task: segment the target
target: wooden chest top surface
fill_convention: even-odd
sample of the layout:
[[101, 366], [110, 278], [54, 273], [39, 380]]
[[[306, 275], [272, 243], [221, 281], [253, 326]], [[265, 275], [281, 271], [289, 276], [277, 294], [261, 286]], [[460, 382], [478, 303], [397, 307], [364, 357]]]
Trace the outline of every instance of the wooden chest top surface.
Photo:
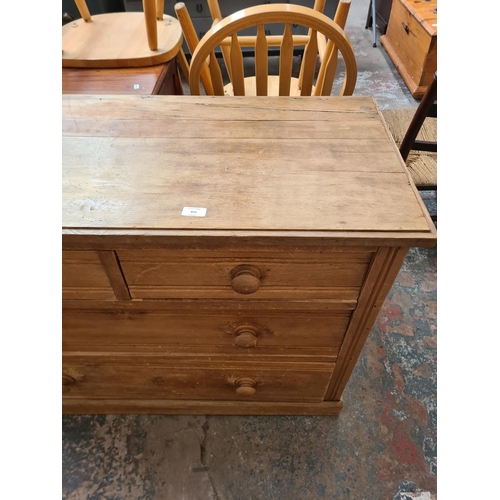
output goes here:
[[133, 95], [152, 94], [162, 74], [166, 72], [166, 65], [175, 64], [175, 59], [163, 64], [151, 66], [135, 68], [62, 68], [62, 94], [128, 94]]
[[[431, 244], [435, 238], [435, 230], [374, 101], [369, 97], [270, 97], [108, 96], [62, 95], [63, 230], [83, 232], [96, 230], [145, 231], [155, 230], [236, 232], [240, 231], [323, 232], [330, 234], [384, 234], [402, 239], [427, 239]], [[181, 215], [185, 206], [207, 208], [205, 217]]]

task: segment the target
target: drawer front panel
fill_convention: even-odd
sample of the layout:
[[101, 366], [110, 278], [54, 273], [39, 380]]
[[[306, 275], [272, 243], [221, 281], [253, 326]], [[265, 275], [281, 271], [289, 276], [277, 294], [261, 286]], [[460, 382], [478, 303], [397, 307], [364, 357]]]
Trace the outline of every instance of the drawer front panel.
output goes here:
[[298, 311], [286, 311], [272, 310], [274, 304], [269, 304], [269, 308], [250, 311], [235, 306], [232, 310], [210, 310], [200, 311], [194, 303], [191, 310], [175, 311], [103, 310], [99, 311], [70, 309], [63, 310], [63, 350], [68, 351], [85, 351], [113, 349], [127, 350], [138, 346], [158, 351], [163, 349], [185, 351], [189, 349], [201, 353], [211, 353], [222, 352], [237, 355], [243, 354], [254, 355], [297, 353], [302, 350], [304, 354], [337, 356], [351, 316], [351, 310], [331, 312]]
[[266, 254], [257, 254], [240, 255], [236, 253], [227, 253], [220, 255], [196, 251], [129, 250], [118, 252], [118, 257], [132, 298], [229, 298], [282, 299], [287, 298], [356, 300], [373, 255], [372, 251], [367, 250], [308, 254], [299, 252], [270, 252]]
[[110, 358], [104, 359], [92, 356], [80, 356], [73, 359], [66, 357], [63, 361], [63, 396], [71, 398], [114, 399], [174, 399], [252, 401], [290, 401], [319, 402], [323, 400], [334, 365], [305, 363], [293, 365], [282, 363], [259, 365], [255, 363], [241, 363], [225, 364], [223, 359], [218, 362], [215, 358], [210, 365], [197, 365], [196, 361], [178, 364], [151, 357], [142, 358], [137, 356], [120, 359]]
[[435, 40], [409, 11], [408, 11], [400, 0], [393, 2], [390, 19], [388, 26], [386, 35], [391, 41], [405, 69], [416, 84], [420, 84], [424, 71], [432, 71], [432, 75], [436, 69], [436, 54], [432, 54], [436, 47]]
[[91, 299], [112, 300], [116, 298], [112, 288], [103, 265], [100, 260], [96, 251], [62, 251], [62, 299]]

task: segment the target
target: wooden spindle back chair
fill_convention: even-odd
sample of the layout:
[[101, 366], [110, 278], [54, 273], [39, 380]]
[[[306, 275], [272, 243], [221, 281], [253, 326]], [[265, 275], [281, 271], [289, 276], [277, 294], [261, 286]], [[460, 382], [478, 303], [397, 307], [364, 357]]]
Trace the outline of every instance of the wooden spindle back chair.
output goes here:
[[383, 110], [384, 118], [406, 164], [416, 186], [420, 190], [437, 190], [437, 74], [436, 72], [417, 108], [406, 108]]
[[[351, 3], [351, 0], [339, 0], [333, 21], [337, 23], [340, 28], [344, 29], [347, 19]], [[213, 21], [223, 19], [218, 0], [207, 0], [212, 19]], [[326, 50], [326, 46], [328, 41], [325, 36], [318, 32], [318, 50], [320, 61], [323, 61], [324, 55]], [[221, 49], [224, 60], [228, 73], [231, 71], [230, 67], [229, 46], [222, 46]], [[313, 9], [319, 12], [323, 13], [326, 4], [326, 0], [315, 0]], [[246, 36], [245, 43], [255, 46], [255, 37]], [[300, 45], [301, 39], [294, 37], [294, 46]], [[299, 76], [299, 81], [302, 81], [302, 75]], [[311, 36], [311, 30], [307, 35]], [[180, 26], [183, 26], [182, 21]], [[191, 54], [195, 51], [193, 50]]]
[[[200, 80], [208, 95], [255, 95], [259, 96], [272, 95], [330, 95], [337, 67], [338, 51], [341, 53], [345, 67], [345, 77], [339, 95], [352, 95], [357, 77], [357, 67], [353, 49], [349, 40], [342, 29], [330, 18], [311, 8], [290, 4], [270, 4], [247, 8], [220, 20], [216, 19], [212, 27], [198, 43], [192, 57], [189, 73], [189, 84], [191, 95], [201, 95]], [[215, 52], [217, 46], [228, 48], [227, 55], [230, 62], [230, 84], [224, 86], [222, 75]], [[245, 77], [241, 47], [253, 44], [255, 53], [255, 77]], [[279, 76], [268, 75], [268, 48], [272, 45], [280, 46]], [[295, 43], [305, 45], [300, 73], [302, 80], [292, 77], [293, 48]], [[326, 37], [327, 41], [315, 86], [314, 81], [318, 51], [318, 33]], [[283, 36], [265, 36], [265, 27], [266, 23], [278, 23], [284, 25]], [[292, 25], [300, 25], [309, 28], [309, 35], [292, 37]], [[238, 32], [250, 27], [257, 27], [257, 34], [251, 37], [238, 36]], [[209, 78], [213, 93], [204, 83]], [[186, 7], [181, 4], [176, 4], [176, 11]]]
[[167, 62], [177, 56], [182, 44], [182, 30], [177, 19], [163, 14], [164, 6], [164, 0], [143, 0], [144, 12], [116, 12], [91, 16], [85, 0], [74, 0], [82, 18], [69, 23], [62, 27], [62, 67], [69, 67], [106, 68], [150, 66]]
[[[437, 71], [416, 109], [410, 108], [390, 109], [381, 111], [389, 130], [397, 145], [414, 183], [418, 191], [435, 191], [437, 200]], [[437, 220], [437, 215], [431, 215], [432, 220]]]
[[[192, 56], [199, 42], [194, 26], [187, 9], [184, 3], [178, 3], [175, 7], [176, 14], [182, 28], [188, 49]], [[351, 0], [339, 0], [333, 20], [340, 28], [344, 29], [346, 24], [347, 19], [351, 4]], [[223, 18], [218, 0], [207, 0], [213, 23]], [[318, 43], [318, 52], [320, 61], [323, 62], [324, 57], [328, 40], [321, 33], [317, 33]], [[211, 84], [208, 72], [208, 66], [206, 65], [202, 70], [201, 77], [203, 86], [208, 89], [208, 94], [213, 94], [213, 90]], [[183, 51], [182, 54], [178, 59], [183, 73], [187, 81], [189, 81], [189, 65], [185, 57]], [[222, 54], [227, 72], [230, 74], [231, 68], [229, 52], [229, 47], [225, 45], [221, 47]], [[293, 47], [304, 46], [307, 42], [311, 34], [310, 30], [307, 37], [293, 35]], [[255, 36], [245, 36], [240, 38], [240, 45], [247, 46], [255, 46]], [[315, 0], [313, 9], [319, 12], [323, 13], [326, 4], [326, 0]], [[278, 45], [281, 41], [281, 37], [268, 37], [270, 45]], [[298, 85], [301, 86], [303, 74], [299, 73]]]

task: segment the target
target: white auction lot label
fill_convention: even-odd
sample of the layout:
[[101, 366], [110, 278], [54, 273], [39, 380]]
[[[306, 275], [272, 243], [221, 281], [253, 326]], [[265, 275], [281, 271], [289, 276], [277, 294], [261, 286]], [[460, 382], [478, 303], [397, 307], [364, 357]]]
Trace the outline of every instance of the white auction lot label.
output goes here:
[[184, 207], [181, 215], [184, 216], [204, 217], [206, 215], [207, 209], [208, 208], [192, 207]]

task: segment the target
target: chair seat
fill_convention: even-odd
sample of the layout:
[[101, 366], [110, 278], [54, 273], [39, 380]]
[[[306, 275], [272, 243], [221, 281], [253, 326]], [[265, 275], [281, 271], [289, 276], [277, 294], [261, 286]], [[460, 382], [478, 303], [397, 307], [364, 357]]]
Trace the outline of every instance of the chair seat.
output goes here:
[[[406, 165], [416, 185], [421, 187], [437, 185], [437, 153], [422, 151], [417, 152], [413, 151], [409, 154]], [[415, 113], [415, 108], [402, 108], [404, 109], [383, 110], [382, 113], [392, 135], [398, 147], [399, 148]], [[417, 140], [437, 142], [437, 118], [428, 117], [425, 120], [417, 136]]]
[[437, 153], [422, 152], [420, 153], [410, 153], [406, 163], [406, 165], [414, 181], [415, 185], [419, 186], [420, 188], [436, 186], [437, 184]]
[[[268, 96], [279, 96], [279, 76], [273, 75], [268, 76]], [[251, 77], [247, 77], [244, 79], [245, 89], [245, 96], [257, 96], [256, 83], [256, 76]], [[300, 96], [299, 78], [291, 78], [290, 92], [289, 96]], [[230, 83], [224, 86], [224, 92], [226, 96], [234, 96], [232, 83]], [[311, 92], [314, 93], [314, 85]]]
[[102, 68], [151, 66], [164, 63], [174, 58], [180, 50], [183, 38], [181, 26], [177, 19], [168, 15], [164, 15], [163, 21], [157, 21], [158, 49], [154, 51], [149, 49], [145, 23], [144, 12], [120, 12], [116, 13], [94, 15], [89, 23], [80, 18], [62, 27], [62, 67], [71, 67]]

